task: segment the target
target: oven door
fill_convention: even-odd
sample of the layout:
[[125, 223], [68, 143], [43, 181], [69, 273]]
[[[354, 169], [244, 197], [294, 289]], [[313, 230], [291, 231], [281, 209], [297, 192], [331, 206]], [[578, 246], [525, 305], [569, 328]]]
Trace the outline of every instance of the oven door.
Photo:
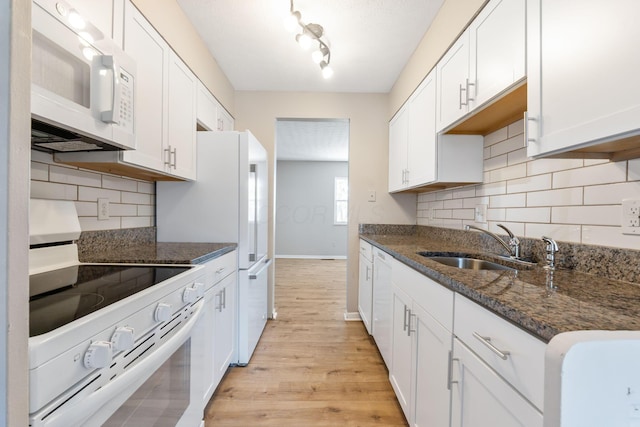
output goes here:
[[[46, 413], [39, 413], [31, 419], [31, 427], [111, 426], [164, 426], [197, 427], [203, 425], [204, 410], [202, 396], [206, 379], [202, 377], [203, 353], [201, 349], [207, 337], [204, 323], [205, 301], [209, 297], [209, 292], [190, 308], [194, 311], [187, 321], [166, 341], [136, 364], [93, 392], [70, 404], [62, 404]], [[75, 397], [71, 396], [68, 400], [72, 401]]]

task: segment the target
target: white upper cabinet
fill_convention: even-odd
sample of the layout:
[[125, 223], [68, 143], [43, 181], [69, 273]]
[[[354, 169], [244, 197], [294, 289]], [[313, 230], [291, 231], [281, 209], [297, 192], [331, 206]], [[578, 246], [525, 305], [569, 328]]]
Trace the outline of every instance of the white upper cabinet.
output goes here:
[[399, 191], [407, 187], [406, 181], [407, 161], [408, 139], [408, 109], [405, 104], [398, 112], [391, 121], [389, 127], [389, 171], [388, 184], [389, 192]]
[[480, 106], [513, 84], [525, 78], [526, 74], [525, 6], [525, 0], [494, 0], [487, 5], [474, 20], [469, 28], [471, 57], [470, 64], [470, 79], [473, 83], [472, 90], [476, 89], [474, 95], [470, 101], [470, 109]]
[[483, 146], [482, 137], [470, 135], [438, 135], [436, 131], [436, 73], [432, 72], [427, 76], [390, 123], [389, 144], [389, 192], [395, 192], [427, 186], [433, 184], [482, 182], [482, 164]]
[[196, 101], [197, 79], [191, 71], [173, 51], [171, 51], [168, 74], [168, 108], [167, 112], [168, 132], [167, 145], [164, 149], [167, 172], [186, 179], [195, 180], [196, 176]]
[[437, 130], [440, 131], [459, 121], [467, 114], [480, 109], [505, 91], [524, 79], [526, 70], [525, 63], [525, 0], [492, 0], [483, 9], [437, 64], [438, 84], [438, 109]]
[[[596, 0], [529, 0], [527, 4], [528, 116], [527, 124], [528, 156], [542, 156], [589, 147], [585, 151], [598, 151], [604, 148], [600, 143], [623, 139], [640, 134], [640, 86], [636, 81], [640, 73], [640, 57], [637, 46], [640, 35], [640, 2], [633, 0], [600, 1]], [[626, 141], [616, 149], [638, 148], [639, 137], [634, 141]]]
[[473, 82], [469, 81], [469, 30], [466, 30], [451, 47], [437, 64], [438, 91], [437, 96], [438, 101], [437, 116], [437, 130], [439, 131], [451, 124], [455, 122], [469, 111], [470, 91], [473, 91]]
[[196, 111], [198, 124], [205, 130], [212, 131], [226, 131], [233, 130], [234, 123], [233, 119], [213, 96], [202, 82], [198, 81], [197, 100], [197, 107]]
[[158, 171], [163, 171], [165, 167], [164, 160], [164, 146], [166, 142], [167, 123], [165, 119], [165, 113], [168, 101], [168, 75], [167, 71], [169, 66], [170, 48], [162, 38], [135, 7], [128, 1], [125, 6], [125, 27], [124, 51], [137, 60], [137, 76], [135, 100], [135, 114], [136, 150], [122, 153], [123, 161]]

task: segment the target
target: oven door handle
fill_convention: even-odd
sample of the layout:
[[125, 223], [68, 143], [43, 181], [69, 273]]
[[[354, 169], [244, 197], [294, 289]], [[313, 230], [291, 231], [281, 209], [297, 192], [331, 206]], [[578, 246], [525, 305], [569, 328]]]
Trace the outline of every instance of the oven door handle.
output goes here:
[[81, 399], [72, 406], [58, 413], [52, 414], [41, 423], [33, 424], [33, 427], [39, 426], [54, 427], [67, 427], [71, 425], [80, 425], [84, 423], [95, 413], [108, 402], [128, 391], [134, 392], [188, 339], [192, 331], [202, 316], [204, 303], [201, 299], [194, 307], [195, 311], [184, 326], [158, 349], [135, 366], [124, 372], [116, 379], [108, 383], [101, 388]]

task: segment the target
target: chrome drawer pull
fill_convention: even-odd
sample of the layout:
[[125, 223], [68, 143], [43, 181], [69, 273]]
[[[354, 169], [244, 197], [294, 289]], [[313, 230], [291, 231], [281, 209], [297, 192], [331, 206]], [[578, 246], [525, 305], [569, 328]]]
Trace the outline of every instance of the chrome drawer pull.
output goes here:
[[503, 351], [494, 346], [491, 342], [491, 338], [489, 337], [484, 337], [480, 335], [476, 332], [473, 332], [473, 336], [477, 339], [503, 360], [507, 360], [508, 356], [510, 355], [510, 351]]

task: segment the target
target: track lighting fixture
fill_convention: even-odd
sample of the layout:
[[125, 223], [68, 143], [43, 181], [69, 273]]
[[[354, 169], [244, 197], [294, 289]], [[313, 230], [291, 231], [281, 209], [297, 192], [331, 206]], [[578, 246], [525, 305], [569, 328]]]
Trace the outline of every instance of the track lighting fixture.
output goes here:
[[313, 50], [311, 57], [314, 63], [319, 64], [324, 78], [327, 79], [333, 75], [333, 71], [330, 65], [331, 53], [328, 45], [322, 39], [325, 31], [321, 25], [313, 23], [306, 24], [302, 21], [301, 12], [294, 10], [293, 0], [290, 0], [290, 13], [285, 22], [285, 27], [291, 31], [295, 31], [299, 27], [301, 32], [297, 34], [295, 38], [302, 48], [307, 50], [316, 42], [318, 47]]

